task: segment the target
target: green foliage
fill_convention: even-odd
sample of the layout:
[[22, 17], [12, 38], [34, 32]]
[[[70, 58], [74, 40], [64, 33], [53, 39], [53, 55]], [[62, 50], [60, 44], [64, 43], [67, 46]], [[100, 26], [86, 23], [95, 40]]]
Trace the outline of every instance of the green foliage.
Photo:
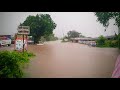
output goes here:
[[29, 57], [35, 56], [34, 55], [34, 54], [26, 52], [22, 53], [14, 51], [9, 52], [11, 51], [1, 51], [0, 54], [0, 78], [19, 78], [23, 77], [24, 73], [23, 74], [22, 68], [24, 67], [25, 63], [28, 63], [29, 61]]
[[97, 15], [97, 20], [102, 24], [104, 25], [102, 26], [108, 27], [109, 25], [109, 20], [111, 19], [115, 19], [115, 26], [116, 24], [119, 28], [120, 24], [120, 12], [95, 12], [96, 17]]
[[114, 48], [118, 47], [118, 40], [106, 40], [105, 43], [105, 47], [116, 47]]
[[40, 41], [41, 36], [47, 35], [47, 36], [53, 33], [53, 31], [56, 27], [56, 25], [52, 19], [49, 14], [42, 14], [38, 15], [38, 14], [35, 16], [28, 16], [26, 19], [21, 25], [30, 26], [30, 35], [33, 36], [34, 40], [34, 43], [38, 43], [39, 39]]
[[113, 40], [115, 39], [111, 40], [107, 40], [105, 37], [101, 36], [100, 36], [98, 40], [96, 41], [97, 43], [97, 47], [114, 47], [114, 48], [118, 47], [118, 40]]
[[97, 46], [104, 46], [105, 44], [105, 40], [106, 40], [102, 35], [100, 36], [99, 37], [97, 41]]
[[80, 37], [84, 38], [86, 36], [84, 36], [80, 33], [74, 30], [72, 31], [70, 31], [66, 34], [69, 35], [65, 37], [67, 37], [67, 39], [73, 38]]
[[117, 43], [119, 50], [120, 48], [120, 12], [95, 12], [96, 17], [97, 15], [97, 20], [105, 27], [107, 28], [109, 25], [109, 21], [110, 19], [114, 19], [115, 20], [115, 24], [113, 24], [118, 26], [118, 31], [119, 35], [117, 37], [118, 41], [118, 45]]
[[53, 35], [55, 34], [49, 34], [51, 35], [46, 35], [44, 36], [47, 42], [48, 41], [54, 41], [59, 39]]
[[106, 40], [105, 43], [104, 47], [105, 46], [106, 47], [110, 47], [111, 45], [111, 40]]
[[35, 56], [33, 53], [25, 51], [24, 53], [19, 53], [21, 54], [25, 57], [27, 58]]
[[74, 30], [73, 31], [69, 31], [67, 34], [69, 39], [70, 38], [74, 38], [79, 37], [79, 35], [80, 33]]

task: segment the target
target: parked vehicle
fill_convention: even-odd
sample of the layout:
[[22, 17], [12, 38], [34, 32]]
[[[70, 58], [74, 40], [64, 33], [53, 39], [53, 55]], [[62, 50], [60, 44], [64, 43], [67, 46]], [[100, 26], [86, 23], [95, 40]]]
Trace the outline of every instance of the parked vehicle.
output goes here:
[[95, 47], [96, 47], [96, 43], [93, 43], [92, 46]]
[[91, 42], [91, 46], [93, 47], [96, 47], [96, 42]]
[[34, 41], [30, 40], [28, 40], [27, 43], [30, 44], [34, 44]]
[[7, 46], [5, 45], [10, 46], [11, 44], [11, 35], [0, 35], [0, 46]]

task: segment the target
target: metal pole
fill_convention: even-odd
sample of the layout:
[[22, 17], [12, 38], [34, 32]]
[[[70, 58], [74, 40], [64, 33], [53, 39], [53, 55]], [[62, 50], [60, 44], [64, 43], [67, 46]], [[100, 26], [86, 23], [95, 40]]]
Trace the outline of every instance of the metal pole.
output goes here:
[[23, 54], [24, 52], [24, 33], [23, 35]]
[[[27, 45], [27, 40], [28, 36], [26, 34], [26, 45]], [[27, 50], [27, 46], [26, 46], [26, 50]]]

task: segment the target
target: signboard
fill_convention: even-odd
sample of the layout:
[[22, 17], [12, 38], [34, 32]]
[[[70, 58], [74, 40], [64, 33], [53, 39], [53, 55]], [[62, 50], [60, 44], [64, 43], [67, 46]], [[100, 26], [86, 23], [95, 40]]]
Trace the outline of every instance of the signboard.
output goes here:
[[28, 26], [18, 26], [18, 30], [17, 28], [18, 32], [18, 34], [22, 34], [27, 35], [30, 33], [30, 27]]
[[24, 50], [28, 50], [27, 49], [27, 37], [28, 36], [24, 37], [24, 44], [23, 41], [23, 35], [17, 34], [16, 33], [15, 46], [15, 50], [20, 51], [22, 51], [23, 49], [23, 43], [24, 45]]
[[[18, 38], [15, 42], [15, 50], [20, 51], [24, 50], [23, 49], [23, 40], [19, 39]], [[24, 45], [25, 43], [24, 49], [27, 50], [27, 42], [26, 44], [27, 40], [24, 40]]]
[[27, 41], [28, 43], [27, 39], [28, 41], [28, 36], [30, 32], [30, 27], [28, 26], [18, 26], [17, 31], [18, 29], [18, 32], [15, 36], [15, 50], [19, 51], [23, 51], [24, 53], [24, 50], [27, 50]]

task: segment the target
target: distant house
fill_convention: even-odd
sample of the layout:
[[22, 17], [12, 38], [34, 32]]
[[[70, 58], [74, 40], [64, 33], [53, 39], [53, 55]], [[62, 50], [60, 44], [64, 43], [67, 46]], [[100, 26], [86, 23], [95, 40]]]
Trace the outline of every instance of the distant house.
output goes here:
[[77, 42], [76, 43], [80, 42], [84, 42], [84, 43], [88, 41], [94, 41], [98, 39], [96, 38], [90, 38], [87, 37], [83, 38], [73, 38], [69, 39], [73, 42]]
[[71, 41], [76, 43], [85, 44], [91, 46], [96, 46], [96, 42], [97, 38], [92, 38], [87, 37], [83, 38], [71, 38]]
[[[85, 44], [88, 45], [92, 45], [90, 46], [95, 45], [96, 45], [96, 41], [98, 38], [99, 37], [93, 38], [89, 37], [85, 37], [83, 38], [71, 38], [70, 40], [75, 43]], [[113, 35], [110, 35], [112, 36], [105, 36], [106, 39], [110, 40], [115, 38], [117, 36]]]

